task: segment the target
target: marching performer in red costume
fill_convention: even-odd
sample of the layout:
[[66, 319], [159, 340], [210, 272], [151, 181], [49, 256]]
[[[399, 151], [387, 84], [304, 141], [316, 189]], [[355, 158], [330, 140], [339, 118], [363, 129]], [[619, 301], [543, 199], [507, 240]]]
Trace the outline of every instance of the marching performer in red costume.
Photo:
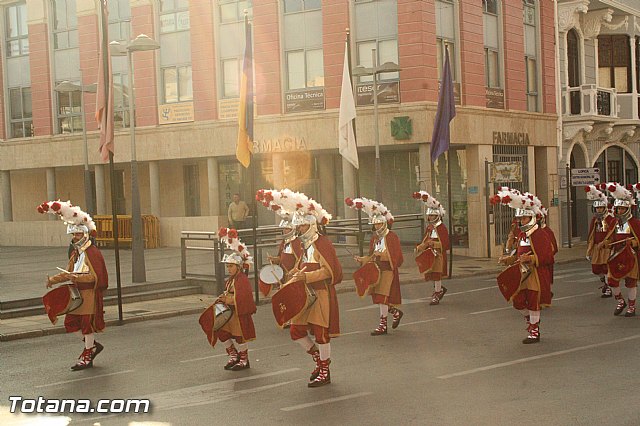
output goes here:
[[[631, 317], [635, 316], [637, 289], [637, 281], [639, 277], [638, 264], [638, 253], [640, 230], [640, 221], [632, 217], [631, 209], [635, 202], [631, 191], [616, 183], [607, 183], [606, 188], [615, 199], [613, 205], [616, 222], [615, 230], [604, 241], [606, 246], [611, 247], [612, 251], [608, 264], [608, 282], [617, 303], [614, 315], [620, 315], [626, 307], [625, 317]], [[627, 289], [628, 307], [620, 288], [620, 283], [624, 278]], [[637, 187], [632, 187], [633, 190], [638, 191]]]
[[[329, 239], [319, 233], [318, 227], [326, 225], [332, 217], [320, 204], [304, 194], [288, 191], [280, 201], [285, 210], [294, 212], [292, 222], [296, 229], [297, 237], [302, 244], [303, 254], [293, 271], [290, 283], [303, 283], [309, 291], [315, 295], [315, 302], [306, 305], [291, 321], [290, 335], [292, 339], [302, 346], [307, 353], [311, 355], [315, 363], [308, 385], [310, 387], [318, 387], [331, 383], [330, 371], [331, 353], [331, 338], [340, 335], [338, 302], [335, 286], [342, 281], [342, 269], [333, 246]], [[309, 332], [314, 336], [315, 342], [308, 336]]]
[[394, 218], [384, 205], [376, 201], [365, 198], [358, 198], [352, 199], [348, 198], [344, 201], [351, 208], [362, 210], [369, 216], [369, 222], [373, 227], [373, 234], [370, 240], [369, 249], [369, 255], [361, 257], [357, 256], [355, 258], [362, 266], [372, 261], [379, 270], [379, 280], [368, 287], [368, 293], [371, 294], [373, 303], [378, 304], [380, 312], [380, 323], [370, 334], [374, 336], [387, 334], [387, 317], [390, 312], [393, 317], [392, 328], [396, 330], [404, 313], [397, 307], [402, 305], [399, 276], [399, 268], [403, 262], [403, 256], [399, 238], [394, 232], [389, 229], [393, 223]]
[[438, 305], [446, 293], [448, 289], [442, 285], [442, 278], [448, 277], [447, 251], [449, 250], [450, 246], [448, 230], [442, 221], [445, 211], [441, 204], [433, 197], [425, 191], [421, 191], [413, 193], [413, 198], [423, 201], [426, 208], [425, 213], [428, 223], [425, 234], [421, 242], [417, 247], [418, 256], [426, 250], [431, 250], [435, 256], [432, 266], [424, 273], [425, 282], [434, 281], [434, 291], [430, 305]]
[[[253, 292], [247, 276], [243, 271], [248, 269], [252, 261], [251, 255], [241, 242], [235, 229], [221, 228], [218, 232], [219, 239], [233, 252], [223, 256], [222, 263], [225, 263], [229, 276], [225, 283], [225, 290], [216, 300], [213, 305], [204, 312], [199, 321], [212, 347], [219, 339], [224, 345], [229, 358], [223, 369], [227, 370], [238, 371], [250, 368], [250, 364], [248, 356], [248, 342], [254, 340], [256, 336], [252, 315], [256, 313], [256, 307], [253, 297]], [[216, 316], [216, 306], [221, 314]]]
[[[47, 278], [46, 284], [47, 288], [70, 281], [72, 286], [78, 289], [82, 300], [80, 305], [66, 314], [64, 324], [67, 332], [81, 332], [84, 342], [84, 348], [76, 363], [70, 368], [75, 371], [93, 367], [93, 360], [105, 348], [95, 340], [94, 333], [101, 332], [105, 329], [103, 306], [103, 292], [108, 288], [108, 273], [101, 251], [91, 242], [96, 233], [96, 228], [92, 218], [78, 207], [72, 205], [69, 201], [65, 202], [57, 201], [43, 202], [38, 208], [38, 212], [57, 214], [67, 225], [67, 234], [73, 234], [72, 248], [66, 271]], [[53, 291], [43, 297], [45, 308], [53, 325], [58, 321], [56, 317], [60, 312], [54, 307], [62, 305], [57, 295], [62, 294], [68, 298], [70, 293]], [[65, 299], [62, 304], [67, 304]]]
[[511, 190], [503, 187], [493, 199], [494, 203], [501, 202], [516, 210], [516, 216], [520, 223], [520, 233], [518, 237], [516, 253], [511, 256], [504, 256], [500, 258], [500, 262], [506, 265], [518, 264], [521, 272], [519, 283], [515, 283], [514, 294], [509, 296], [514, 308], [523, 313], [527, 322], [528, 336], [523, 340], [524, 344], [536, 343], [540, 341], [540, 315], [542, 307], [550, 306], [552, 297], [551, 286], [553, 279], [554, 247], [548, 235], [536, 221], [536, 217], [544, 217], [544, 209], [539, 199], [532, 194], [522, 194], [515, 190]]
[[593, 217], [589, 226], [588, 243], [586, 258], [590, 261], [592, 268], [592, 273], [599, 276], [602, 286], [602, 298], [607, 298], [612, 297], [612, 291], [607, 282], [608, 267], [607, 264], [611, 251], [605, 242], [615, 231], [616, 219], [608, 212], [608, 201], [606, 195], [593, 185], [585, 186], [588, 199], [593, 202], [592, 207]]

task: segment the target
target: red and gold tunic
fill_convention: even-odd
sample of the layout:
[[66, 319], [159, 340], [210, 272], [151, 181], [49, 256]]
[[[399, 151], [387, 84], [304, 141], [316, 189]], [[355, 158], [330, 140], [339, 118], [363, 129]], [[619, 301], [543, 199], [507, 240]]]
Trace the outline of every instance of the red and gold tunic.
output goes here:
[[363, 260], [363, 264], [373, 260], [378, 266], [380, 270], [380, 278], [377, 285], [373, 287], [371, 295], [374, 304], [385, 304], [395, 306], [401, 305], [401, 296], [399, 276], [399, 268], [403, 263], [403, 256], [399, 238], [394, 232], [388, 231], [384, 237], [380, 238], [374, 235], [370, 240], [369, 249], [369, 256]]
[[[634, 264], [628, 274], [620, 279], [624, 279], [636, 281], [639, 278], [640, 274], [638, 266], [638, 248], [640, 244], [640, 220], [631, 217], [629, 220], [624, 223], [620, 224], [620, 220], [616, 219], [615, 230], [605, 240], [605, 244], [608, 245], [618, 241], [626, 241], [612, 246], [612, 251], [618, 252], [623, 248], [625, 244], [629, 244], [635, 251], [635, 258], [627, 260], [629, 262], [633, 262]], [[609, 281], [615, 282], [619, 281], [609, 275]]]
[[589, 229], [588, 244], [586, 255], [590, 257], [592, 266], [592, 272], [598, 275], [607, 273], [607, 263], [611, 252], [610, 247], [606, 245], [605, 240], [608, 240], [612, 233], [615, 232], [616, 219], [612, 216], [608, 214], [601, 218], [594, 216], [591, 221]]
[[530, 274], [526, 279], [522, 281], [518, 290], [512, 300], [513, 304], [516, 309], [526, 309], [537, 311], [542, 307], [551, 305], [552, 294], [551, 291], [551, 285], [553, 278], [554, 251], [552, 243], [546, 233], [536, 225], [531, 231], [526, 232], [521, 232], [518, 239], [517, 258], [525, 254], [531, 255], [531, 262], [524, 265], [530, 269]]
[[434, 227], [431, 223], [427, 228], [421, 244], [433, 243], [433, 247], [437, 254], [431, 271], [424, 273], [425, 281], [439, 280], [448, 276], [447, 252], [450, 246], [449, 235], [448, 231], [444, 223], [440, 222]]
[[252, 315], [256, 313], [256, 307], [251, 286], [247, 277], [244, 273], [240, 272], [226, 280], [225, 285], [225, 292], [218, 298], [224, 303], [233, 308], [233, 314], [229, 320], [220, 330], [227, 331], [232, 337], [240, 337], [246, 341], [254, 340], [256, 336]]

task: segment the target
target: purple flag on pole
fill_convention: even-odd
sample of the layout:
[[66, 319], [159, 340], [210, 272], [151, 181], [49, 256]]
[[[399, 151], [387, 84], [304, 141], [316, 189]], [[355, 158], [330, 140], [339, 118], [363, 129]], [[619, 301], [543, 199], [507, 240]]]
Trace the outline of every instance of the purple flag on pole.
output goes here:
[[431, 142], [431, 161], [435, 162], [440, 155], [449, 149], [450, 141], [450, 130], [449, 123], [456, 116], [454, 95], [453, 82], [449, 61], [448, 48], [445, 51], [445, 60], [442, 73], [442, 79], [440, 87], [437, 111], [435, 119], [433, 132]]

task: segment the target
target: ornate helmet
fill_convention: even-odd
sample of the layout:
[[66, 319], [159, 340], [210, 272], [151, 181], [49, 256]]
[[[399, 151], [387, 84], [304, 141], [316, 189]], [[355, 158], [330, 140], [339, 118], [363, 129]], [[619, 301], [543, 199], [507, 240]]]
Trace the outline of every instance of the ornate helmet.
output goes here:
[[232, 253], [223, 255], [222, 263], [239, 265], [238, 266], [243, 269], [248, 269], [253, 262], [253, 259], [250, 253], [242, 243], [238, 237], [238, 233], [236, 229], [224, 228], [219, 228], [218, 235], [221, 241], [225, 244], [228, 249], [232, 250]]
[[547, 212], [538, 197], [530, 193], [521, 193], [520, 191], [506, 187], [501, 187], [497, 193], [490, 200], [492, 204], [502, 204], [514, 209], [516, 218], [527, 217], [533, 218], [528, 223], [520, 226], [521, 231], [526, 232], [534, 228], [537, 224], [537, 219], [541, 220], [546, 216]]
[[[585, 187], [586, 196], [588, 200], [593, 201], [591, 209], [593, 214], [600, 218], [606, 215], [606, 210], [608, 206], [608, 201], [606, 195], [601, 191], [594, 185], [589, 185]], [[601, 207], [605, 207], [605, 211], [602, 213], [597, 212], [597, 208]]]
[[378, 237], [384, 237], [388, 232], [388, 226], [393, 224], [394, 218], [388, 209], [380, 202], [362, 197], [353, 199], [349, 198], [344, 199], [347, 206], [353, 209], [364, 211], [369, 217], [368, 224], [372, 225], [380, 223], [384, 225], [380, 229], [376, 229], [375, 231]]
[[[425, 213], [429, 222], [434, 224], [441, 220], [445, 213], [444, 209], [438, 200], [425, 191], [413, 192], [412, 196], [414, 199], [421, 200], [424, 204], [426, 208]], [[429, 216], [437, 216], [436, 220], [429, 220]]]
[[[603, 184], [606, 189], [614, 199], [614, 214], [620, 221], [625, 222], [632, 217], [631, 207], [636, 204], [632, 193], [630, 189], [635, 188], [631, 186], [628, 189], [619, 184], [614, 182]], [[625, 213], [618, 214], [616, 207], [621, 207], [626, 208]]]
[[281, 191], [274, 189], [261, 189], [256, 192], [256, 200], [265, 207], [269, 208], [282, 218], [278, 226], [284, 230], [289, 229], [291, 230], [282, 234], [285, 244], [293, 241], [296, 237], [294, 224], [292, 223], [293, 215], [291, 211], [283, 207], [286, 203], [286, 199], [288, 198], [288, 193], [293, 193], [288, 188]]
[[80, 207], [72, 205], [70, 201], [63, 202], [59, 200], [44, 202], [37, 207], [38, 212], [43, 214], [45, 213], [56, 214], [67, 226], [67, 234], [81, 233], [85, 234], [82, 239], [74, 244], [78, 248], [83, 246], [89, 238], [97, 235], [95, 223], [89, 214], [83, 211]]

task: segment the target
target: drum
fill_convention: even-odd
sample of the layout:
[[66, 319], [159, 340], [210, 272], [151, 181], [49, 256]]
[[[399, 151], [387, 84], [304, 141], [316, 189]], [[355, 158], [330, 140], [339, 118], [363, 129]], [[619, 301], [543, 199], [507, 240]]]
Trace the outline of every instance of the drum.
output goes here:
[[429, 248], [424, 251], [416, 256], [415, 260], [418, 266], [420, 274], [430, 272], [435, 262], [436, 254], [433, 250]]
[[233, 314], [233, 309], [229, 306], [222, 303], [217, 303], [208, 307], [201, 315], [199, 319], [199, 323], [207, 338], [211, 346], [215, 346], [217, 339], [217, 334], [216, 332], [228, 322]]
[[306, 284], [302, 281], [295, 281], [297, 282], [288, 283], [281, 288], [273, 295], [271, 300], [273, 313], [277, 323], [281, 328], [286, 323], [313, 305], [316, 301], [317, 297], [313, 291], [307, 288]]
[[520, 263], [515, 263], [503, 270], [497, 277], [498, 286], [504, 298], [509, 302], [515, 294], [520, 286], [521, 282], [527, 277], [523, 277]]
[[619, 280], [628, 275], [633, 269], [636, 266], [637, 260], [636, 254], [629, 244], [625, 244], [624, 248], [612, 254], [608, 261], [608, 265], [609, 273], [614, 279]]
[[273, 285], [277, 286], [281, 283], [284, 276], [284, 270], [279, 265], [273, 264], [269, 264], [262, 267], [259, 272], [259, 287], [260, 291], [265, 297], [269, 294], [271, 290]]
[[360, 297], [366, 296], [371, 288], [378, 284], [380, 277], [380, 270], [375, 262], [368, 262], [354, 272], [353, 277], [356, 287], [357, 292]]
[[83, 301], [79, 291], [75, 286], [67, 284], [56, 287], [43, 296], [43, 303], [47, 314], [53, 325], [57, 322], [57, 317], [71, 312], [82, 305]]
[[225, 304], [221, 303], [217, 303], [213, 305], [215, 312], [215, 317], [213, 329], [217, 331], [225, 325], [231, 318], [233, 314], [233, 309], [229, 306]]

